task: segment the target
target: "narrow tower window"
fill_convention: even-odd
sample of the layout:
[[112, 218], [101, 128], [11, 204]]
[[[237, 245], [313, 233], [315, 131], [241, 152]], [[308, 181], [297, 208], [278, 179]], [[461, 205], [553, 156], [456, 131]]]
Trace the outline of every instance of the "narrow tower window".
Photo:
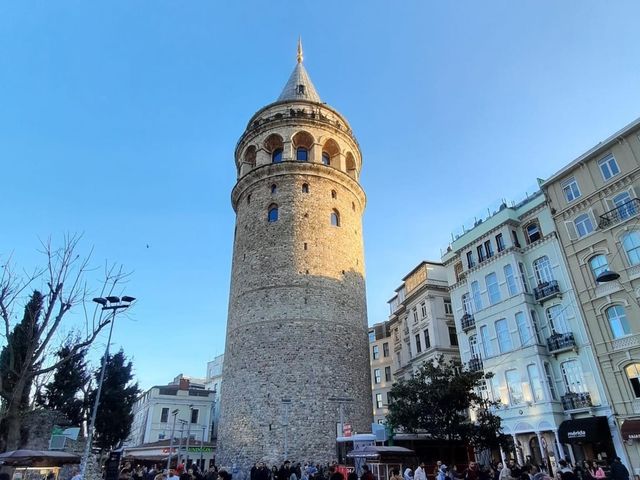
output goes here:
[[276, 222], [278, 219], [278, 206], [274, 204], [273, 204], [269, 207], [268, 212], [268, 221], [269, 223]]
[[308, 159], [308, 149], [304, 147], [298, 147], [296, 151], [296, 157], [298, 161], [307, 161]]
[[248, 194], [247, 199], [247, 204], [250, 204], [251, 200], [251, 194]]
[[274, 194], [277, 192], [277, 188], [276, 184], [272, 184], [271, 187], [271, 193]]
[[278, 163], [282, 162], [282, 156], [283, 150], [280, 148], [276, 149], [272, 152], [272, 163]]
[[331, 193], [331, 197], [334, 199], [338, 198], [337, 197], [337, 192], [334, 190], [332, 190]]
[[306, 183], [305, 182], [302, 186], [302, 193], [309, 193], [309, 185]]
[[330, 156], [328, 152], [323, 152], [322, 155], [322, 163], [325, 165], [330, 165], [331, 163]]
[[330, 217], [331, 221], [331, 225], [336, 227], [340, 226], [340, 216], [338, 211], [337, 210], [333, 210]]

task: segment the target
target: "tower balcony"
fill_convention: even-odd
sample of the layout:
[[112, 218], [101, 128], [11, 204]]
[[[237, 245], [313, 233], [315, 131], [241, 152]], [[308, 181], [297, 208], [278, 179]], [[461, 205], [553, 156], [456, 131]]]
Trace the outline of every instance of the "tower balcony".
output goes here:
[[599, 228], [604, 229], [623, 222], [636, 216], [640, 211], [640, 199], [635, 198], [628, 201], [605, 213], [600, 216]]
[[557, 280], [552, 280], [548, 282], [544, 282], [540, 284], [534, 288], [534, 296], [536, 300], [542, 303], [555, 297], [561, 296], [560, 292], [560, 288]]
[[547, 345], [549, 353], [556, 354], [566, 351], [573, 350], [577, 349], [576, 341], [572, 332], [567, 332], [565, 333], [555, 333], [547, 339]]
[[572, 410], [587, 409], [593, 406], [593, 405], [590, 393], [586, 392], [569, 392], [561, 397], [562, 404], [564, 410]]
[[467, 365], [469, 370], [473, 372], [475, 372], [483, 370], [483, 363], [481, 358], [476, 356], [477, 357], [472, 357], [469, 361]]
[[475, 328], [475, 319], [473, 315], [466, 313], [468, 314], [464, 314], [461, 320], [461, 327], [462, 329], [465, 333], [474, 328]]

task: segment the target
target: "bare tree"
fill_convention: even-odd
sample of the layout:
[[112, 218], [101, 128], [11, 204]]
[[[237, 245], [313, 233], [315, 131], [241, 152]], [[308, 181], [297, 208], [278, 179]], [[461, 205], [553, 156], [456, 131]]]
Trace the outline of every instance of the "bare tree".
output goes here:
[[[96, 271], [90, 267], [91, 252], [84, 257], [77, 253], [81, 235], [66, 236], [60, 249], [53, 247], [50, 240], [41, 243], [45, 266], [30, 273], [17, 276], [9, 260], [1, 267], [0, 282], [0, 317], [4, 327], [5, 347], [8, 371], [13, 379], [9, 382], [0, 374], [0, 397], [2, 401], [0, 416], [5, 436], [5, 449], [10, 450], [19, 448], [22, 410], [34, 379], [51, 372], [69, 360], [80, 351], [90, 346], [100, 332], [111, 320], [111, 316], [102, 317], [101, 310], [93, 308], [93, 314], [89, 314], [87, 304], [94, 292], [101, 296], [109, 295], [128, 277], [121, 267], [107, 266], [98, 287], [93, 289], [88, 285], [88, 274]], [[34, 320], [25, 349], [18, 351], [19, 346], [11, 342], [15, 312], [24, 307], [22, 303], [30, 291], [42, 293], [42, 306]], [[51, 355], [52, 343], [63, 330], [68, 313], [75, 310], [82, 313], [84, 324], [78, 340], [72, 344], [67, 356], [54, 359]]]

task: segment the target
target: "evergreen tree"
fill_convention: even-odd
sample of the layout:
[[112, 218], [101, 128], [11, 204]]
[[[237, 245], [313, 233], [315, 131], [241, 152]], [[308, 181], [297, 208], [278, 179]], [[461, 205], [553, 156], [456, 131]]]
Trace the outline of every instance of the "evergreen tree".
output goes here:
[[[399, 428], [409, 432], [426, 432], [434, 439], [448, 442], [457, 441], [467, 441], [477, 449], [494, 448], [502, 444], [507, 438], [502, 434], [500, 417], [493, 413], [500, 404], [482, 397], [479, 393], [481, 385], [492, 377], [491, 373], [469, 371], [463, 368], [459, 361], [453, 360], [447, 361], [441, 356], [432, 362], [425, 362], [416, 375], [410, 380], [401, 380], [394, 384], [390, 393], [391, 399], [387, 421], [394, 428]], [[474, 419], [469, 414], [470, 410], [474, 412]]]
[[[133, 407], [139, 393], [138, 383], [133, 383], [132, 363], [126, 359], [122, 349], [117, 354], [108, 356], [103, 385], [97, 415], [94, 436], [96, 445], [103, 451], [112, 449], [129, 436], [133, 419]], [[95, 401], [95, 397], [100, 376], [100, 367], [95, 371], [96, 389], [89, 394], [90, 406], [92, 407]]]
[[68, 360], [58, 366], [51, 381], [45, 386], [43, 395], [37, 400], [37, 404], [63, 413], [74, 426], [80, 426], [85, 418], [85, 405], [84, 390], [89, 382], [90, 376], [87, 370], [87, 363], [85, 358], [86, 350], [81, 350], [75, 354], [71, 354], [71, 347], [69, 343], [61, 348], [56, 354], [59, 359], [69, 358]]

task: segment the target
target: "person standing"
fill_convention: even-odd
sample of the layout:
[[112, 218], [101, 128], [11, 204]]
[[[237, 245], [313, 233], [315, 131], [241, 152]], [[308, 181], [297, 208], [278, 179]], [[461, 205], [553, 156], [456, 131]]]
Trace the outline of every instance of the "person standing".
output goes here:
[[421, 462], [419, 466], [416, 469], [414, 475], [414, 480], [427, 480], [427, 477], [425, 469], [425, 463]]
[[616, 456], [613, 459], [610, 466], [610, 480], [629, 480], [629, 472], [625, 465], [621, 463], [621, 458]]

